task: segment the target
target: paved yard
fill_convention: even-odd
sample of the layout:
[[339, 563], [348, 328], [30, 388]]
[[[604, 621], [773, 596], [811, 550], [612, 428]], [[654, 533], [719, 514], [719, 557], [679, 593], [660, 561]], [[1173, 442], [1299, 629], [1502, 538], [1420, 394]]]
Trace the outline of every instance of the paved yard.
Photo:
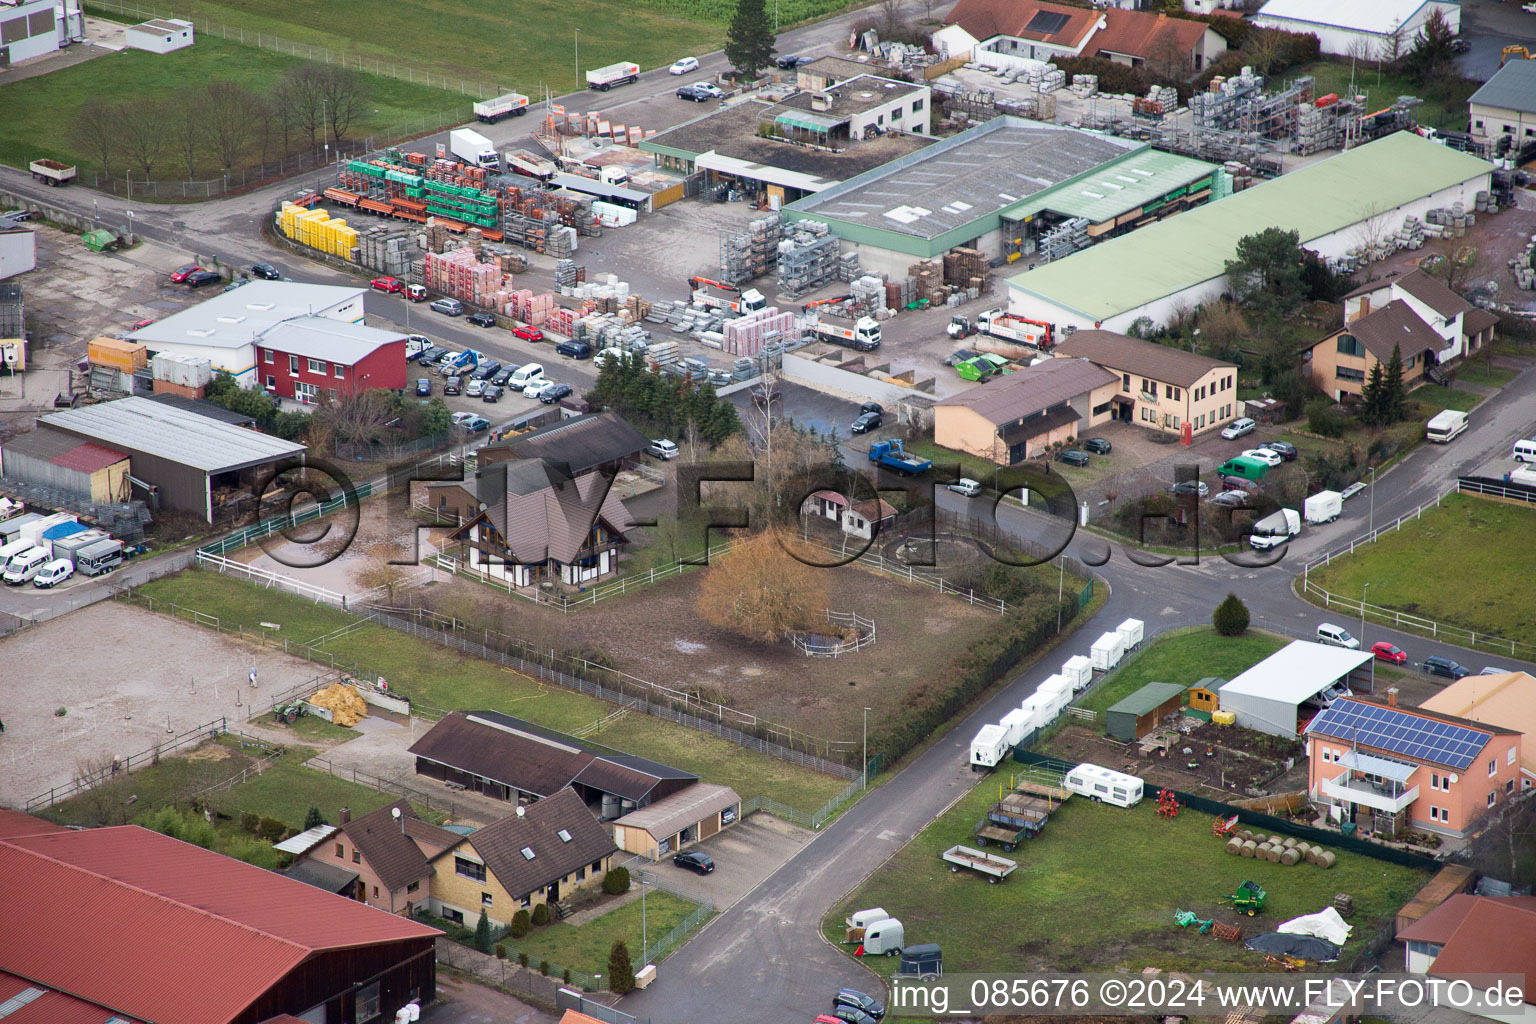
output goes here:
[[672, 864], [670, 855], [644, 870], [659, 877], [668, 889], [697, 900], [707, 896], [718, 912], [733, 905], [801, 850], [817, 834], [763, 813], [757, 813], [693, 847], [709, 854], [715, 862], [715, 871], [704, 877]]
[[421, 1020], [427, 1024], [555, 1024], [556, 1016], [535, 1008], [491, 987], [440, 974], [437, 980], [437, 1000], [422, 1011]]

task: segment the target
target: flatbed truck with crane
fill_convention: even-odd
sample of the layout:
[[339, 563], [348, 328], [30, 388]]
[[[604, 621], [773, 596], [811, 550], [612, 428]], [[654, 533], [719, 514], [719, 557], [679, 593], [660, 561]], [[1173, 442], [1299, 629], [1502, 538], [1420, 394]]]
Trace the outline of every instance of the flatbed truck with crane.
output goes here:
[[[727, 312], [736, 316], [741, 316], [764, 309], [767, 304], [766, 297], [755, 289], [742, 290], [733, 284], [696, 276], [689, 279], [688, 286], [692, 299], [714, 309]], [[716, 292], [724, 292], [723, 296]]]

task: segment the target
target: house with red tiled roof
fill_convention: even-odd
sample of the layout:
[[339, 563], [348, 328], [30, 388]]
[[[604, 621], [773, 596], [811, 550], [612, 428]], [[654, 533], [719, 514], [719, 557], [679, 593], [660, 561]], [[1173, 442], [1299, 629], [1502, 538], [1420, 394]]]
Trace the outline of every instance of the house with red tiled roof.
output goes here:
[[288, 1014], [306, 1021], [368, 1021], [392, 1018], [403, 1005], [435, 999], [435, 929], [323, 891], [251, 865], [137, 826], [17, 834], [12, 819], [0, 847], [0, 1000], [28, 999], [23, 1008], [6, 1017], [6, 1024], [97, 1024], [115, 1017], [131, 1024], [259, 1024]]
[[1105, 58], [1124, 65], [1144, 68], [1162, 80], [1188, 80], [1227, 51], [1226, 40], [1205, 22], [1182, 18], [1170, 18], [1165, 14], [1131, 10], [1112, 9], [1105, 12], [1106, 25], [1094, 35], [1084, 54]]
[[[1396, 936], [1405, 943], [1405, 969], [1411, 974], [1423, 974], [1446, 979], [1477, 974], [1506, 974], [1536, 977], [1536, 897], [1524, 896], [1497, 898], [1458, 893]], [[1484, 1014], [1498, 1020], [1528, 1019], [1536, 1013], [1536, 996], [1527, 985], [1523, 1015], [1518, 1008], [1508, 1014]]]
[[419, 818], [408, 800], [402, 799], [354, 819], [347, 808], [340, 809], [338, 826], [317, 837], [286, 872], [291, 876], [391, 913], [409, 915], [415, 905], [428, 900], [432, 873], [429, 858], [460, 842], [462, 834], [444, 829]]
[[1104, 28], [1104, 15], [1097, 10], [1059, 5], [1039, 0], [959, 0], [946, 19], [946, 25], [933, 34], [934, 46], [953, 57], [968, 54], [972, 60], [1003, 67], [1018, 66], [1029, 60], [1045, 61], [1055, 57], [1075, 57], [1083, 54], [1095, 32]]

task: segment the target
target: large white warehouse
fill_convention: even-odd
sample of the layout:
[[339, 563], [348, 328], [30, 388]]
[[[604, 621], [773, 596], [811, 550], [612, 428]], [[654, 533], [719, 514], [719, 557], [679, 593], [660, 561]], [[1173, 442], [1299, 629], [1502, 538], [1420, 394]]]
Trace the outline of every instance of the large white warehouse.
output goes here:
[[1326, 257], [1340, 257], [1372, 239], [1395, 233], [1409, 214], [1423, 219], [1427, 210], [1462, 201], [1471, 209], [1478, 191], [1490, 188], [1491, 163], [1436, 144], [1409, 132], [1399, 132], [1357, 148], [1018, 275], [1008, 279], [1010, 311], [1026, 317], [1079, 328], [1098, 328], [1123, 333], [1141, 316], [1164, 325], [1176, 309], [1191, 308], [1220, 296], [1226, 290], [1225, 263], [1234, 256], [1239, 237], [1273, 227], [1297, 231], [1303, 246]]
[[1341, 3], [1336, 0], [1269, 0], [1253, 19], [1253, 23], [1262, 27], [1318, 36], [1322, 53], [1369, 59], [1394, 60], [1410, 51], [1432, 12], [1439, 10], [1454, 35], [1460, 32], [1460, 4], [1454, 0], [1357, 0]]

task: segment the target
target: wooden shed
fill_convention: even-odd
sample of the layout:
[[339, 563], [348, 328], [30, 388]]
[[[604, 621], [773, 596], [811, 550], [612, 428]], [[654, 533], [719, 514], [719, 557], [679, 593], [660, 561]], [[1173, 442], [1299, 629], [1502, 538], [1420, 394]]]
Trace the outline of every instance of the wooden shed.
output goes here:
[[1188, 688], [1188, 705], [1193, 710], [1210, 713], [1219, 709], [1219, 693], [1221, 688], [1226, 685], [1227, 680], [1217, 677], [1205, 677]]
[[1409, 901], [1397, 912], [1395, 933], [1399, 934], [1458, 893], [1469, 891], [1476, 877], [1474, 870], [1468, 866], [1452, 864], [1444, 867]]
[[1165, 716], [1177, 712], [1182, 706], [1184, 687], [1178, 684], [1153, 682], [1144, 686], [1108, 709], [1106, 716], [1107, 733], [1110, 737], [1129, 742], [1139, 739], [1155, 729]]

